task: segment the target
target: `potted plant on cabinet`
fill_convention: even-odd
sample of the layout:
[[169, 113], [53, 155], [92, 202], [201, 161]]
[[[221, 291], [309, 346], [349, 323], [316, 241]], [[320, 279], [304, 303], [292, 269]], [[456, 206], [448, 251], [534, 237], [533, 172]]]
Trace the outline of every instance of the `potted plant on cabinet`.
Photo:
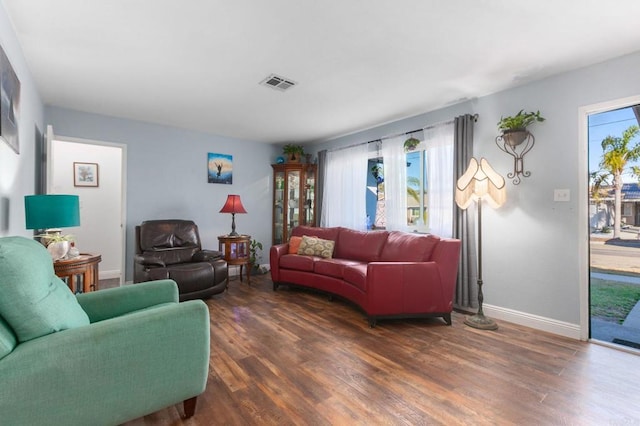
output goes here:
[[546, 120], [541, 115], [540, 111], [532, 112], [525, 112], [524, 110], [520, 110], [516, 115], [512, 116], [502, 117], [498, 123], [498, 127], [502, 132], [502, 137], [506, 143], [512, 146], [516, 146], [522, 143], [527, 137], [529, 133], [527, 129], [528, 126], [536, 122], [542, 122]]
[[301, 158], [304, 154], [304, 150], [302, 146], [293, 144], [288, 144], [283, 147], [283, 153], [287, 156], [288, 162], [299, 163]]

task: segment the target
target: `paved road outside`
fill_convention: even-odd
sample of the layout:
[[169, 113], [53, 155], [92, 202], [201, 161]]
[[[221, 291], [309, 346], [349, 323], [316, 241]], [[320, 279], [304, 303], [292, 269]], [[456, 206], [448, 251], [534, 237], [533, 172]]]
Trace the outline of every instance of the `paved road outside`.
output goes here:
[[[594, 234], [591, 239], [590, 246], [590, 262], [592, 269], [591, 277], [599, 278], [640, 285], [640, 240], [637, 232], [623, 232], [621, 240], [612, 240], [610, 235]], [[640, 302], [638, 302], [621, 325], [603, 320], [591, 319], [591, 334], [592, 338], [603, 341], [617, 343], [640, 349]]]

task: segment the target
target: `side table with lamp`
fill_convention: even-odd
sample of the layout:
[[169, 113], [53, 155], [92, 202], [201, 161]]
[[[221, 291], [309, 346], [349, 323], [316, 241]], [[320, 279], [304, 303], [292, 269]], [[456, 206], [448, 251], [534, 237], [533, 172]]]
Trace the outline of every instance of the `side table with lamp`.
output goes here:
[[75, 195], [57, 194], [50, 194], [46, 195], [33, 195], [25, 196], [25, 212], [26, 228], [44, 232], [36, 235], [47, 248], [52, 257], [55, 274], [66, 282], [72, 292], [76, 293], [93, 291], [98, 289], [98, 264], [101, 260], [101, 256], [96, 254], [81, 254], [72, 245], [70, 236], [61, 234], [61, 228], [80, 226], [79, 196]]
[[[239, 195], [232, 194], [227, 197], [226, 201], [219, 213], [232, 213], [232, 232], [227, 235], [218, 236], [219, 244], [219, 251], [223, 252], [224, 258], [228, 265], [236, 265], [240, 266], [240, 278], [241, 282], [243, 269], [246, 265], [246, 273], [248, 285], [250, 283], [250, 274], [251, 268], [249, 264], [250, 256], [250, 250], [251, 236], [236, 233], [235, 218], [235, 213], [243, 214], [248, 213], [243, 206]], [[227, 285], [228, 287], [229, 276], [227, 276]]]

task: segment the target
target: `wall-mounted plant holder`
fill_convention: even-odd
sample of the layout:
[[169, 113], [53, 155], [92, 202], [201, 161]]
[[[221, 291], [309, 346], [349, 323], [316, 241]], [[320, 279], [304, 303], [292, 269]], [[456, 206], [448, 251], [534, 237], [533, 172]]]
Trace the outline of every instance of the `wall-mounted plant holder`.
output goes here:
[[535, 138], [528, 130], [515, 129], [513, 130], [505, 130], [502, 135], [496, 136], [496, 143], [499, 149], [514, 157], [514, 167], [513, 172], [508, 172], [507, 177], [513, 180], [513, 184], [518, 185], [521, 181], [521, 176], [525, 177], [529, 177], [532, 172], [524, 170], [524, 157], [533, 147], [535, 143]]
[[514, 157], [514, 167], [513, 172], [508, 173], [507, 177], [513, 180], [513, 185], [518, 185], [521, 181], [521, 177], [528, 177], [532, 174], [524, 169], [524, 157], [533, 147], [535, 143], [535, 138], [526, 128], [533, 123], [545, 121], [545, 118], [541, 116], [540, 111], [532, 112], [527, 112], [520, 110], [516, 115], [512, 116], [502, 117], [498, 123], [498, 127], [502, 134], [496, 137], [496, 143], [499, 149]]

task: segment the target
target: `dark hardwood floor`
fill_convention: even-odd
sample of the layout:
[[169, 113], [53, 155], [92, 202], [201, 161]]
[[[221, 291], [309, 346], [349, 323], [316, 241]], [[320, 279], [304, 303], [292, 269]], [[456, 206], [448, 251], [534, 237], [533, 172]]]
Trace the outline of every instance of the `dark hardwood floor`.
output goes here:
[[453, 314], [453, 326], [446, 326], [440, 319], [380, 321], [376, 328], [370, 329], [362, 312], [346, 302], [329, 300], [323, 295], [284, 286], [273, 292], [269, 274], [252, 278], [251, 286], [234, 279], [228, 291], [207, 300], [211, 316], [211, 362], [207, 390], [199, 397], [195, 417], [182, 421], [182, 403], [130, 422], [126, 425], [328, 425], [332, 424], [391, 425], [640, 425], [640, 356], [562, 337], [503, 322], [497, 331], [481, 331], [464, 326], [462, 314]]

